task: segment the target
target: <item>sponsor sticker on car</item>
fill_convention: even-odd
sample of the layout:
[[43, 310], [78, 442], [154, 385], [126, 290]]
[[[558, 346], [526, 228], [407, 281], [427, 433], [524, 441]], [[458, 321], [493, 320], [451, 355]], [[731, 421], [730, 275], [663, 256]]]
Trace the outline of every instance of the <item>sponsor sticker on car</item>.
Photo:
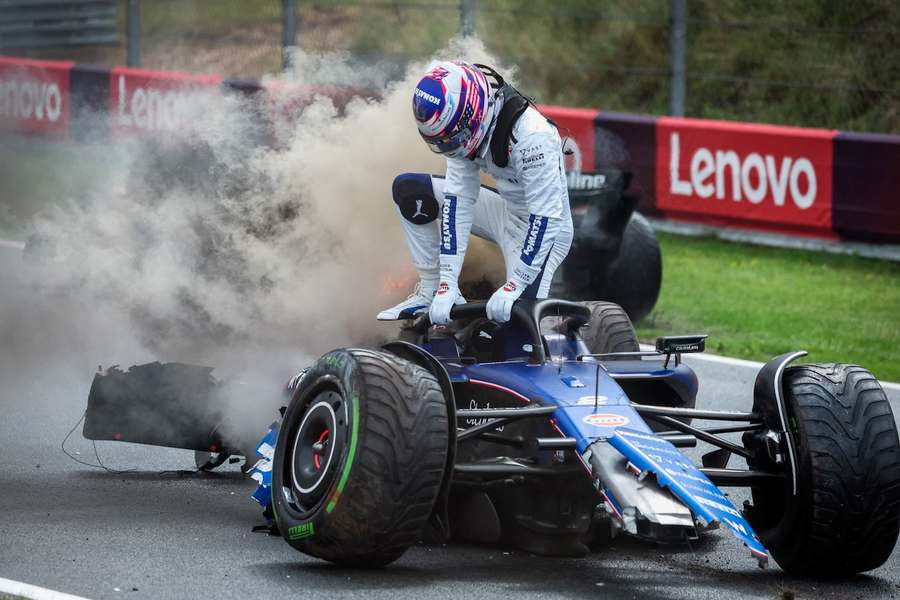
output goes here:
[[608, 413], [596, 413], [588, 415], [583, 418], [583, 422], [596, 427], [611, 428], [622, 427], [628, 425], [631, 421], [626, 417], [621, 415]]
[[608, 402], [608, 397], [603, 395], [591, 395], [589, 396], [583, 396], [579, 398], [576, 404], [580, 406], [584, 406], [598, 404], [604, 404]]

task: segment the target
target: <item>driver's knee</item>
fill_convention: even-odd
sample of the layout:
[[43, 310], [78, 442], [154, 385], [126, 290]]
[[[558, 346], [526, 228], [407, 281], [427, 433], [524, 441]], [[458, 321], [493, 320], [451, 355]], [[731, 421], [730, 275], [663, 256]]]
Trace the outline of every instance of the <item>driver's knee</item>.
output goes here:
[[435, 196], [430, 175], [422, 173], [404, 173], [397, 176], [393, 181], [392, 190], [393, 199], [404, 219], [414, 224], [424, 224], [432, 222], [440, 215], [439, 204]]

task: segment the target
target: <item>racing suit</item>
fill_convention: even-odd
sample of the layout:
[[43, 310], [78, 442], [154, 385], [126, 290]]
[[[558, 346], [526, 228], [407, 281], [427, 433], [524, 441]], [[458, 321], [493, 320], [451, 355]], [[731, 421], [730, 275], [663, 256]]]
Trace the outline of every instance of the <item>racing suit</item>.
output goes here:
[[[553, 274], [568, 253], [572, 242], [573, 230], [565, 173], [561, 139], [555, 127], [530, 105], [513, 126], [509, 142], [509, 163], [502, 168], [494, 164], [487, 141], [474, 159], [447, 158], [446, 178], [421, 174], [402, 174], [394, 181], [394, 199], [400, 212], [407, 241], [423, 290], [448, 288], [458, 290], [458, 280], [468, 243], [470, 232], [499, 246], [505, 260], [507, 282], [498, 292], [505, 290], [514, 298], [547, 298]], [[480, 184], [480, 170], [492, 175], [497, 183], [497, 190]], [[433, 225], [439, 213], [439, 228]]]

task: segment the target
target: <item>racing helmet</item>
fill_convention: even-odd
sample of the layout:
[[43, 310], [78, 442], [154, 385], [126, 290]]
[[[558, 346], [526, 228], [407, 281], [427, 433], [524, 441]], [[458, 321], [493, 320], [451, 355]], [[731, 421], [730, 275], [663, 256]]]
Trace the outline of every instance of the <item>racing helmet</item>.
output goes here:
[[416, 86], [413, 97], [413, 110], [419, 133], [432, 151], [453, 158], [465, 157], [473, 158], [486, 137], [493, 120], [496, 98], [487, 76], [476, 66], [460, 61], [443, 61], [432, 65]]

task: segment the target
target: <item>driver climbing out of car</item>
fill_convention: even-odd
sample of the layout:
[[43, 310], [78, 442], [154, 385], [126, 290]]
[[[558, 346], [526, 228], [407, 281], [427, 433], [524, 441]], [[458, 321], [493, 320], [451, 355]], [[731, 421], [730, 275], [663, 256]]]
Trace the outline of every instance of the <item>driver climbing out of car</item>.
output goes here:
[[[415, 291], [403, 302], [378, 314], [378, 320], [408, 319], [428, 309], [433, 324], [448, 324], [452, 306], [465, 303], [458, 284], [470, 233], [499, 245], [506, 265], [506, 283], [493, 293], [487, 304], [487, 317], [498, 322], [509, 321], [513, 303], [520, 298], [547, 298], [553, 274], [568, 254], [574, 234], [565, 175], [562, 142], [555, 125], [538, 111], [532, 102], [508, 84], [490, 67], [453, 60], [434, 64], [414, 88], [413, 111], [419, 132], [431, 150], [447, 157], [446, 177], [408, 172], [395, 178], [392, 191], [419, 278]], [[482, 169], [497, 181], [497, 190], [479, 184]]]

